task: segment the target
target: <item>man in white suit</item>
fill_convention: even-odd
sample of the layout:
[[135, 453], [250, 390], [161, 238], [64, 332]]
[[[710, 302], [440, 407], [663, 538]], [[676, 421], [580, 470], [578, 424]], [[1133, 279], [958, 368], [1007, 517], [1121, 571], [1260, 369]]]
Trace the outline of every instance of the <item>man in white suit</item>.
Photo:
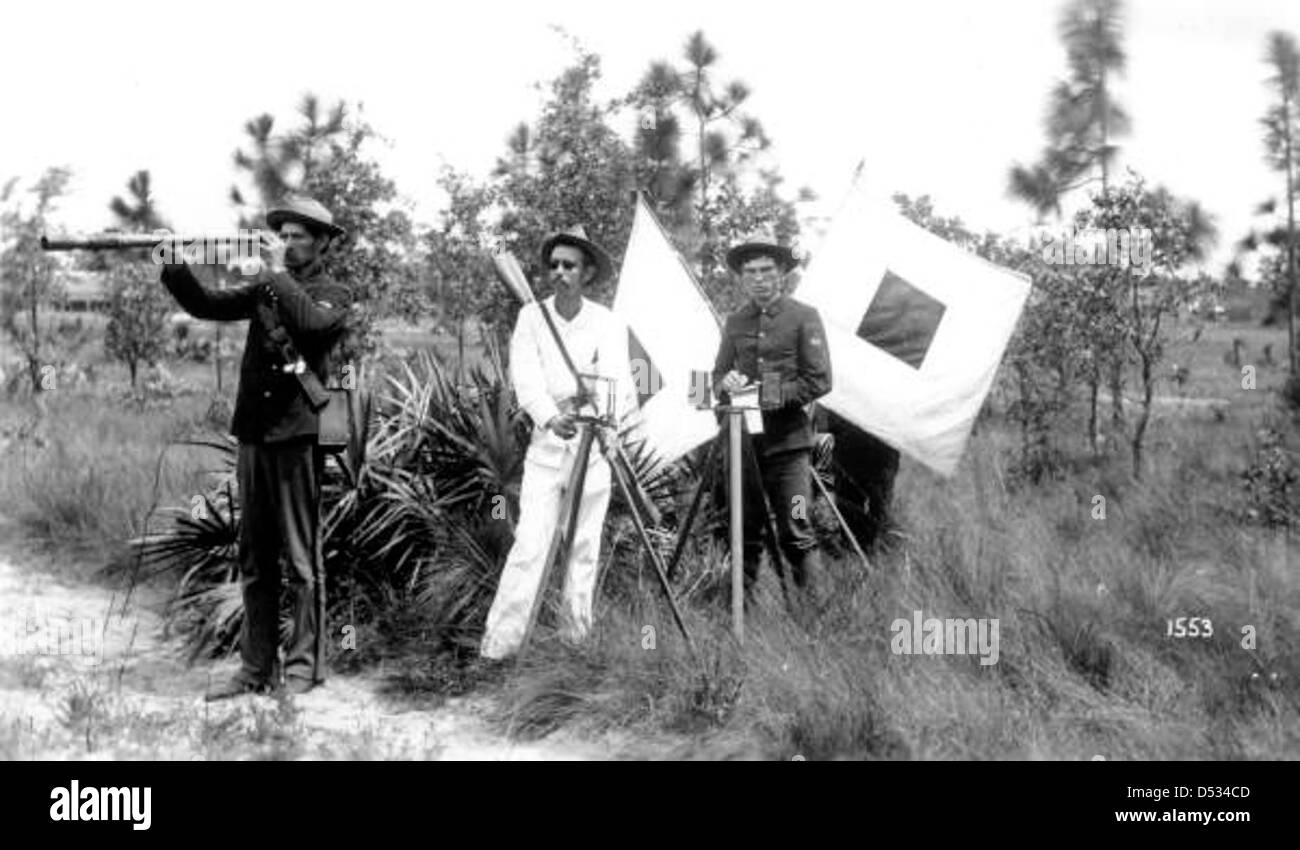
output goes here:
[[[578, 415], [606, 415], [607, 394], [599, 389], [586, 404], [576, 402], [578, 387], [543, 316], [544, 303], [578, 372], [614, 381], [614, 420], [619, 421], [637, 406], [628, 358], [627, 326], [608, 309], [582, 296], [584, 290], [611, 275], [613, 265], [607, 253], [579, 227], [549, 236], [540, 251], [556, 293], [550, 298], [523, 306], [510, 342], [510, 375], [520, 405], [535, 425], [520, 490], [520, 518], [486, 625], [480, 654], [491, 659], [504, 659], [519, 651], [553, 533], [565, 518], [560, 515], [564, 493], [577, 457]], [[590, 454], [563, 593], [562, 636], [571, 641], [581, 640], [591, 628], [593, 596], [604, 520], [610, 498], [611, 470], [596, 445]]]

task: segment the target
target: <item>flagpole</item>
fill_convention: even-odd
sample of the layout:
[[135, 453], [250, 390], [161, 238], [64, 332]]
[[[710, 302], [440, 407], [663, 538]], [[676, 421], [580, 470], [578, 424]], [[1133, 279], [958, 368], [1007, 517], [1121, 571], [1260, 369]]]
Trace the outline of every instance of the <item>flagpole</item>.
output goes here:
[[[844, 194], [835, 210], [826, 221], [832, 223], [840, 216], [859, 187], [860, 180], [865, 169], [865, 157], [859, 159], [851, 178], [849, 188]], [[830, 229], [829, 224], [822, 234], [817, 247], [819, 251]], [[809, 251], [810, 255], [816, 256], [816, 251]]]

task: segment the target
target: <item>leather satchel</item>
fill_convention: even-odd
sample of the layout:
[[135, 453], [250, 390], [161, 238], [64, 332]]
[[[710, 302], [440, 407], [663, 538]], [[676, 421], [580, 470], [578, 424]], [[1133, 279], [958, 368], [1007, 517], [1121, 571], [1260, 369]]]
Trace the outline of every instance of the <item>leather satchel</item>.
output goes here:
[[[329, 385], [324, 384], [301, 356], [273, 307], [262, 300], [258, 305], [260, 317], [271, 341], [279, 347], [286, 364], [295, 364], [292, 369], [305, 393], [309, 405], [318, 416], [317, 445], [328, 453], [344, 452], [349, 446], [359, 423], [360, 414], [356, 407], [357, 393], [340, 383], [334, 369], [329, 369]], [[348, 363], [343, 370], [355, 378], [356, 366]]]
[[341, 452], [347, 448], [355, 429], [355, 415], [352, 402], [352, 391], [344, 388], [327, 388], [329, 399], [325, 406], [318, 412], [318, 446], [330, 452]]

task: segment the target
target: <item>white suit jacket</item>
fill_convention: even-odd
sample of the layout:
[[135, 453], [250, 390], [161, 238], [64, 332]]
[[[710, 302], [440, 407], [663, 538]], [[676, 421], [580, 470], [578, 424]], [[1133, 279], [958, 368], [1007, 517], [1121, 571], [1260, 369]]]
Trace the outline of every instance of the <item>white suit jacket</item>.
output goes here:
[[[510, 344], [510, 374], [518, 402], [535, 425], [527, 460], [558, 469], [576, 452], [578, 437], [565, 440], [545, 428], [546, 423], [563, 409], [572, 410], [571, 400], [577, 393], [577, 385], [558, 348], [536, 301], [525, 305], [520, 311]], [[597, 375], [614, 381], [614, 415], [620, 423], [637, 409], [637, 397], [628, 357], [628, 334], [626, 324], [609, 309], [583, 297], [581, 310], [568, 322], [556, 311], [553, 295], [545, 303], [577, 370], [584, 375]], [[579, 412], [604, 415], [607, 402], [604, 384], [597, 387], [595, 408], [587, 405]], [[591, 463], [601, 460], [599, 451], [592, 451]]]

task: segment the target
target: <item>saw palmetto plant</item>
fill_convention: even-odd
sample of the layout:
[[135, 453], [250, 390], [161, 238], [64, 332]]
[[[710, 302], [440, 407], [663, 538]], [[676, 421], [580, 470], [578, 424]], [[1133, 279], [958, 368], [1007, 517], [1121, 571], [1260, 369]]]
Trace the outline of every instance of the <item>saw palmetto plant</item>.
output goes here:
[[[387, 370], [362, 405], [361, 427], [348, 450], [327, 463], [322, 504], [322, 526], [330, 627], [377, 622], [396, 604], [414, 611], [448, 645], [468, 645], [482, 626], [518, 519], [518, 492], [530, 427], [515, 401], [499, 348], [490, 344], [482, 363], [462, 371], [423, 351]], [[220, 471], [213, 486], [190, 504], [159, 511], [162, 526], [131, 541], [142, 577], [168, 573], [177, 576], [169, 623], [184, 634], [193, 658], [233, 651], [242, 621], [238, 560], [240, 506], [235, 474], [237, 444], [232, 437], [214, 435], [190, 442], [217, 452]], [[669, 467], [657, 466], [640, 445], [625, 446], [633, 473], [666, 522], [676, 518], [700, 473], [701, 460], [693, 455]], [[609, 554], [636, 552], [630, 537], [626, 503], [616, 496], [611, 506]], [[673, 535], [656, 532], [666, 554]]]
[[[517, 488], [527, 441], [527, 427], [510, 395], [500, 355], [492, 350], [486, 365], [459, 375], [429, 354], [420, 354], [382, 378], [362, 407], [361, 426], [349, 450], [327, 463], [322, 504], [322, 527], [330, 622], [359, 623], [375, 619], [399, 598], [422, 604], [437, 623], [453, 626], [472, 619], [490, 598], [517, 513]], [[217, 451], [220, 469], [215, 485], [188, 505], [159, 511], [163, 527], [131, 540], [141, 577], [167, 572], [177, 576], [169, 623], [184, 633], [193, 657], [233, 650], [243, 616], [238, 577], [239, 495], [234, 473], [238, 446], [231, 437], [211, 436], [190, 442]]]
[[176, 627], [185, 634], [192, 659], [206, 652], [232, 648], [243, 615], [239, 591], [237, 554], [239, 533], [235, 480], [237, 442], [228, 435], [210, 435], [182, 441], [183, 445], [209, 449], [217, 454], [218, 467], [212, 487], [186, 505], [162, 508], [157, 512], [165, 529], [146, 533], [127, 542], [136, 556], [131, 559], [135, 580], [147, 580], [163, 573], [176, 575], [168, 627]]

